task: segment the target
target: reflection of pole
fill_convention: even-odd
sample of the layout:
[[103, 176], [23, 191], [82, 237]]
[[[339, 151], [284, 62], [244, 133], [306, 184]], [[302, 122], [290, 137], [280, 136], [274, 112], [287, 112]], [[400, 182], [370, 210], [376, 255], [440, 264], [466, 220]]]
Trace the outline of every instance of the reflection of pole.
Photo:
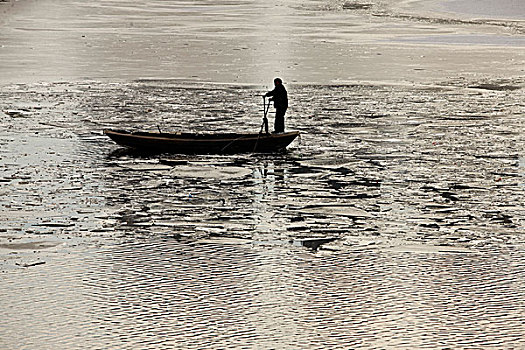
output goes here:
[[262, 199], [268, 196], [271, 191], [273, 190], [274, 180], [272, 177], [269, 177], [271, 164], [274, 164], [263, 160], [263, 161], [257, 163], [254, 174], [256, 175], [255, 182], [258, 186], [255, 187], [255, 192], [261, 197], [258, 197]]

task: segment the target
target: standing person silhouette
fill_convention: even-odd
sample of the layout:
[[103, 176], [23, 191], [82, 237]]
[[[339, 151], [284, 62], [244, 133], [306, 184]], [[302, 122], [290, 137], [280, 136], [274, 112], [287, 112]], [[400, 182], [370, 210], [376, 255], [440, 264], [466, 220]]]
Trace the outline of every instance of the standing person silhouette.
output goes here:
[[286, 111], [288, 107], [288, 101], [287, 92], [280, 78], [275, 78], [274, 81], [275, 88], [271, 91], [267, 92], [264, 96], [267, 97], [271, 96], [270, 102], [273, 100], [276, 111], [274, 126], [274, 133], [280, 133], [284, 132], [285, 126], [284, 118]]

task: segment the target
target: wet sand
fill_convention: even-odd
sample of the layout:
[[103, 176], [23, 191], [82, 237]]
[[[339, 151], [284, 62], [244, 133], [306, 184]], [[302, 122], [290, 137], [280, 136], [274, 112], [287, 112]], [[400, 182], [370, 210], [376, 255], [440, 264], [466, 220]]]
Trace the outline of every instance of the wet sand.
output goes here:
[[[357, 7], [334, 2], [241, 3], [131, 2], [68, 2], [26, 1], [0, 3], [0, 47], [0, 171], [0, 268], [3, 286], [0, 290], [0, 348], [38, 349], [115, 348], [123, 349], [196, 348], [347, 348], [512, 349], [525, 347], [524, 270], [525, 177], [523, 22], [504, 13], [497, 18], [452, 9], [458, 2], [386, 2]], [[282, 75], [292, 98], [286, 127], [303, 133], [282, 155], [191, 156], [173, 155], [151, 156], [129, 154], [101, 134], [103, 127], [205, 132], [259, 129], [261, 117], [260, 97], [276, 74]]]

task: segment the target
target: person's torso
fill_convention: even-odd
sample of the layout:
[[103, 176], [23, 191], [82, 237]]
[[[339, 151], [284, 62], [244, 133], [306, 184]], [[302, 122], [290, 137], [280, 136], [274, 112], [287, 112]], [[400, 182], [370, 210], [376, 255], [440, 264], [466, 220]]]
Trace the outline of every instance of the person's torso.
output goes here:
[[273, 96], [274, 100], [274, 104], [276, 108], [287, 108], [288, 106], [288, 101], [287, 92], [284, 86], [280, 85], [275, 88], [275, 95]]

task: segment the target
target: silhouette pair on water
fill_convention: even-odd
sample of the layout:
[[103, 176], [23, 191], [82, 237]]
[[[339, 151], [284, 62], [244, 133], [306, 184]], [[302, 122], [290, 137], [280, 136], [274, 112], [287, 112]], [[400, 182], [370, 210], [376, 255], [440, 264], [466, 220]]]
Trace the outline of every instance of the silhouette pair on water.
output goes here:
[[274, 101], [274, 106], [276, 110], [274, 125], [274, 132], [279, 133], [284, 132], [285, 126], [284, 118], [286, 111], [288, 107], [288, 101], [287, 92], [280, 78], [274, 78], [274, 89], [266, 93], [263, 97], [271, 97], [270, 101]]

